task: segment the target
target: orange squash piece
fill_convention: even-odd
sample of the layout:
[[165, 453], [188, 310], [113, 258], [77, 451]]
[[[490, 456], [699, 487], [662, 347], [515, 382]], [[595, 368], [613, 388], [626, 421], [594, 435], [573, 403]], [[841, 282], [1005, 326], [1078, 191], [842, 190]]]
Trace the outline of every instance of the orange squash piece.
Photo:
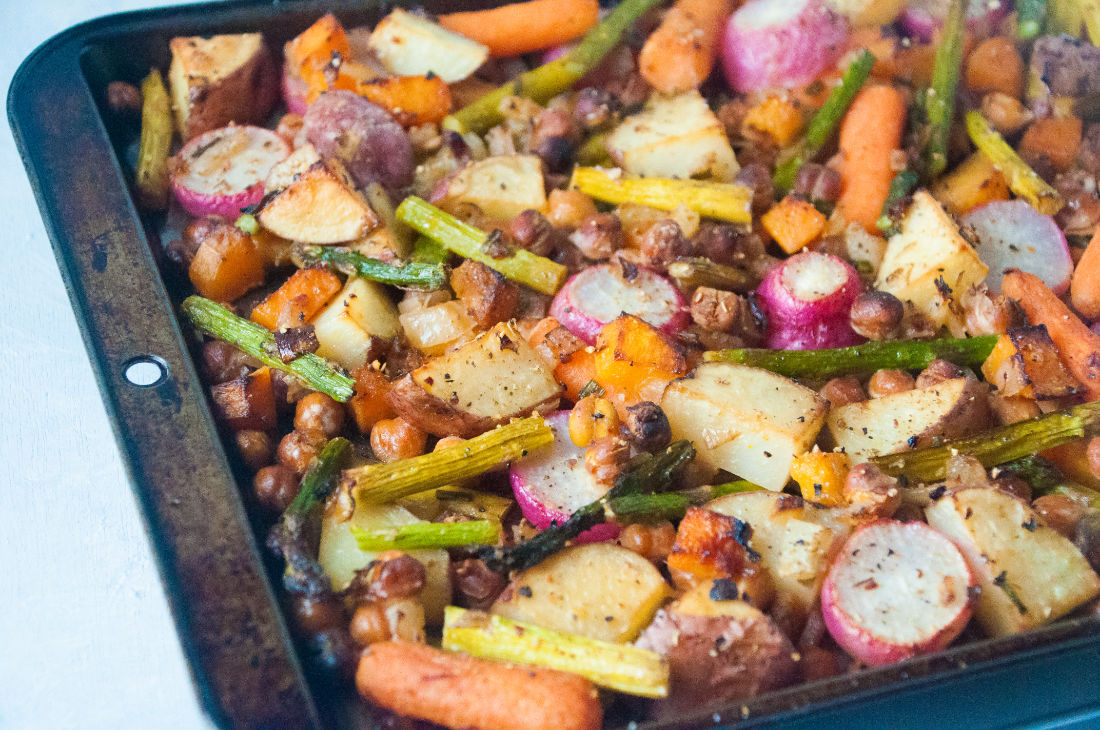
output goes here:
[[607, 396], [615, 405], [621, 418], [625, 418], [625, 408], [642, 401], [659, 402], [661, 394], [670, 381], [687, 373], [689, 366], [683, 349], [671, 338], [637, 317], [624, 314], [603, 327], [598, 337], [594, 359], [596, 381], [607, 390]]
[[850, 468], [850, 459], [847, 454], [839, 452], [831, 452], [811, 451], [796, 457], [791, 464], [791, 476], [799, 485], [801, 494], [805, 500], [828, 506], [840, 506], [846, 503], [843, 493], [844, 484]]
[[245, 377], [215, 385], [211, 389], [211, 396], [217, 416], [235, 430], [271, 430], [277, 425], [274, 392], [270, 368], [263, 367]]
[[734, 577], [740, 574], [748, 557], [744, 545], [739, 540], [746, 541], [751, 534], [747, 524], [732, 517], [699, 507], [690, 507], [679, 525], [675, 542], [666, 562], [670, 571], [682, 571], [697, 580]]
[[201, 244], [189, 267], [189, 277], [197, 292], [207, 298], [221, 302], [231, 302], [251, 289], [264, 283], [265, 257], [250, 236], [231, 225], [219, 225]]
[[299, 269], [274, 292], [252, 310], [251, 319], [269, 329], [277, 330], [300, 325], [312, 319], [342, 287], [340, 279], [334, 274], [322, 268]]
[[312, 25], [284, 46], [284, 56], [289, 67], [304, 78], [307, 72], [320, 69], [331, 61], [334, 53], [338, 53], [343, 59], [351, 59], [351, 49], [345, 30], [335, 16], [330, 13], [323, 16]]
[[827, 221], [826, 217], [807, 201], [794, 195], [788, 195], [761, 217], [761, 223], [767, 232], [786, 253], [792, 255], [820, 236]]

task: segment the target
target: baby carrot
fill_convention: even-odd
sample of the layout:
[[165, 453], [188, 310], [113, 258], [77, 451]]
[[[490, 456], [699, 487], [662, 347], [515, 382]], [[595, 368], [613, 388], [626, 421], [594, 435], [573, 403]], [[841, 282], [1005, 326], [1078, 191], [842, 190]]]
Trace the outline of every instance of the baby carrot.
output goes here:
[[455, 728], [474, 728], [488, 730], [597, 730], [601, 725], [602, 711], [595, 689], [589, 681], [581, 677], [552, 670], [515, 666], [444, 651], [419, 643], [384, 642], [371, 645], [360, 660], [356, 676], [357, 689], [364, 697], [397, 713]]
[[709, 75], [715, 63], [723, 23], [732, 11], [732, 0], [677, 0], [667, 13], [657, 30], [650, 34], [639, 55], [639, 70], [644, 79], [656, 90], [663, 93], [675, 93], [698, 88]]
[[1011, 268], [1005, 275], [1002, 284], [1002, 293], [1019, 301], [1031, 323], [1045, 325], [1052, 340], [1057, 347], [1065, 368], [1084, 386], [1089, 401], [1100, 399], [1100, 337], [1094, 333], [1036, 276]]
[[599, 11], [598, 0], [529, 0], [490, 9], [455, 13], [438, 16], [439, 25], [489, 47], [493, 56], [512, 56], [546, 48], [567, 42], [580, 36], [597, 24]]
[[840, 172], [842, 179], [842, 193], [837, 203], [837, 209], [849, 221], [858, 223], [870, 232], [877, 233], [876, 223], [896, 172], [891, 165], [892, 153], [900, 146], [905, 124], [907, 105], [903, 94], [889, 85], [874, 85], [865, 88], [857, 95], [843, 121], [839, 133]]
[[1072, 276], [1070, 289], [1071, 299], [1074, 308], [1084, 317], [1090, 320], [1100, 319], [1100, 229], [1098, 229], [1077, 264]]

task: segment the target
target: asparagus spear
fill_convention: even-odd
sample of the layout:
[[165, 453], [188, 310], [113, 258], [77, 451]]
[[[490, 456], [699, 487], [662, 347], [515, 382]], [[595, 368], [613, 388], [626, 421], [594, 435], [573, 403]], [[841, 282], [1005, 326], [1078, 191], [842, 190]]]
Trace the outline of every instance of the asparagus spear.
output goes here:
[[273, 334], [263, 326], [236, 316], [226, 308], [208, 299], [197, 296], [189, 296], [180, 307], [195, 327], [209, 335], [231, 344], [240, 350], [258, 359], [268, 366], [295, 375], [309, 387], [342, 402], [348, 401], [354, 391], [354, 380], [339, 372], [325, 360], [312, 353], [302, 355], [289, 362], [284, 362], [272, 354], [275, 347]]
[[978, 111], [969, 111], [965, 118], [967, 130], [972, 141], [1008, 179], [1009, 186], [1015, 194], [1025, 199], [1041, 213], [1052, 216], [1063, 207], [1064, 202], [1060, 194], [1028, 166]]
[[701, 257], [692, 257], [675, 261], [669, 265], [668, 272], [684, 289], [691, 289], [700, 286], [705, 286], [744, 293], [754, 288], [758, 283], [758, 279], [742, 269], [717, 263], [709, 259]]
[[445, 611], [442, 645], [444, 649], [463, 652], [483, 658], [552, 669], [583, 676], [599, 686], [629, 694], [652, 698], [662, 698], [668, 695], [669, 669], [667, 661], [657, 653], [625, 644], [618, 644], [544, 628], [532, 624], [517, 622], [483, 612], [448, 606]]
[[891, 215], [892, 208], [900, 201], [910, 194], [916, 187], [919, 181], [918, 175], [909, 169], [899, 171], [892, 181], [879, 218], [876, 225], [886, 238], [898, 233], [897, 223]]
[[627, 495], [661, 491], [668, 488], [679, 471], [696, 456], [694, 448], [689, 441], [676, 441], [659, 454], [643, 454], [629, 464], [612, 489], [599, 499], [577, 510], [565, 523], [545, 529], [526, 542], [507, 547], [487, 547], [479, 550], [478, 555], [490, 569], [500, 572], [525, 569], [540, 562], [559, 550], [570, 540], [586, 530], [609, 519], [605, 507], [613, 500]]
[[599, 133], [590, 137], [577, 148], [575, 155], [576, 160], [578, 164], [591, 166], [596, 165], [603, 165], [611, 162], [610, 156], [606, 148], [606, 144], [608, 133]]
[[742, 185], [695, 180], [684, 180], [661, 178], [614, 178], [599, 169], [590, 167], [576, 167], [569, 185], [598, 200], [614, 204], [635, 203], [669, 211], [683, 205], [703, 216], [736, 223], [750, 223], [752, 190]]
[[259, 233], [260, 227], [258, 222], [254, 215], [247, 213], [242, 213], [233, 224], [239, 229], [245, 233], [252, 235]]
[[889, 369], [917, 370], [925, 368], [933, 359], [945, 359], [962, 366], [973, 366], [981, 363], [988, 357], [999, 338], [995, 334], [978, 337], [924, 341], [872, 341], [856, 346], [832, 349], [798, 351], [793, 350], [740, 349], [704, 352], [704, 360], [730, 362], [763, 368], [788, 377], [811, 378], [824, 378]]
[[169, 186], [168, 160], [172, 137], [173, 125], [169, 97], [159, 70], [153, 68], [142, 83], [142, 122], [135, 178], [139, 201], [143, 206], [158, 210], [167, 207]]
[[575, 48], [564, 56], [521, 75], [444, 119], [442, 127], [461, 133], [474, 132], [481, 133], [503, 120], [499, 104], [509, 96], [523, 96], [542, 104], [566, 90], [597, 66], [602, 60], [619, 42], [623, 34], [643, 14], [657, 4], [658, 0], [623, 0], [597, 25], [589, 31]]
[[1084, 25], [1090, 42], [1094, 45], [1100, 43], [1100, 0], [1077, 0]]
[[551, 295], [555, 294], [564, 282], [567, 274], [566, 267], [551, 260], [534, 254], [524, 249], [515, 249], [500, 258], [495, 257], [486, 250], [490, 239], [489, 235], [463, 222], [416, 196], [410, 196], [401, 203], [396, 212], [397, 218], [454, 253], [482, 263], [509, 278], [543, 293]]
[[949, 441], [940, 446], [924, 448], [896, 454], [874, 457], [869, 460], [889, 475], [904, 475], [911, 480], [928, 483], [944, 478], [947, 458], [956, 454], [965, 454], [976, 458], [987, 468], [1013, 460], [1084, 437], [1100, 435], [1100, 401], [1076, 406], [991, 430], [975, 436]]
[[373, 464], [346, 470], [343, 477], [350, 482], [355, 500], [375, 504], [389, 502], [420, 492], [450, 484], [481, 474], [498, 464], [522, 458], [532, 451], [553, 441], [553, 433], [542, 417], [537, 415], [514, 421], [461, 443], [419, 456], [388, 463]]
[[680, 520], [690, 506], [702, 505], [712, 500], [729, 494], [763, 490], [764, 488], [747, 481], [740, 480], [733, 482], [711, 486], [705, 486], [690, 490], [657, 494], [629, 494], [609, 500], [607, 507], [616, 521], [621, 523], [642, 522], [655, 522], [663, 520]]
[[936, 178], [946, 169], [948, 138], [955, 111], [955, 99], [960, 71], [965, 31], [966, 7], [968, 3], [963, 0], [952, 0], [944, 22], [941, 40], [936, 52], [932, 81], [926, 97], [926, 113], [929, 126], [929, 135], [925, 152], [925, 166], [928, 179]]
[[1028, 40], [1039, 34], [1042, 30], [1046, 20], [1047, 10], [1047, 0], [1017, 0], [1015, 5], [1017, 14], [1017, 27], [1018, 37], [1022, 40]]
[[1051, 34], [1068, 34], [1074, 36], [1080, 35], [1084, 20], [1082, 7], [1078, 0], [1056, 0], [1049, 6], [1045, 32]]
[[497, 542], [500, 536], [500, 523], [489, 520], [474, 520], [454, 523], [436, 523], [426, 522], [409, 524], [392, 529], [366, 530], [353, 526], [351, 531], [360, 550], [369, 551], [431, 549], [493, 544]]
[[447, 260], [448, 251], [437, 242], [423, 235], [418, 237], [413, 247], [412, 261], [425, 264], [445, 264]]
[[297, 257], [303, 266], [324, 265], [348, 275], [404, 288], [434, 290], [442, 288], [446, 283], [446, 273], [442, 264], [412, 262], [397, 266], [391, 265], [379, 260], [367, 257], [353, 250], [336, 246], [306, 246], [297, 251]]
[[1031, 455], [1000, 465], [999, 470], [1016, 475], [1028, 482], [1031, 487], [1033, 496], [1041, 496], [1053, 494], [1065, 496], [1090, 508], [1100, 507], [1100, 492], [1076, 483], [1068, 478], [1051, 462], [1036, 455]]
[[855, 96], [868, 78], [875, 59], [867, 49], [862, 49], [859, 55], [844, 72], [839, 86], [834, 88], [822, 107], [818, 110], [811, 121], [804, 137], [791, 151], [785, 154], [774, 175], [775, 186], [784, 191], [792, 189], [798, 171], [804, 162], [812, 160], [826, 144], [843, 117]]

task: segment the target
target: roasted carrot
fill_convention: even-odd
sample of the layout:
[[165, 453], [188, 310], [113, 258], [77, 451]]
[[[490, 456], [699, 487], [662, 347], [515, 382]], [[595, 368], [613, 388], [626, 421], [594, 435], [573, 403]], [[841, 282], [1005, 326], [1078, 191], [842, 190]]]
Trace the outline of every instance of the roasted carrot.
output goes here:
[[967, 87], [972, 91], [981, 94], [997, 91], [1019, 99], [1023, 91], [1024, 62], [1012, 41], [1004, 37], [998, 36], [982, 41], [971, 53], [967, 60], [965, 79]]
[[400, 76], [375, 79], [358, 84], [354, 90], [372, 102], [389, 110], [403, 127], [408, 127], [440, 122], [450, 112], [452, 104], [448, 85], [438, 76]]
[[1094, 333], [1036, 276], [1011, 268], [1005, 275], [1002, 284], [1003, 294], [1019, 301], [1032, 324], [1043, 324], [1059, 351], [1060, 357], [1067, 370], [1084, 386], [1088, 400], [1100, 400], [1100, 337]]
[[323, 269], [302, 269], [297, 271], [274, 292], [252, 310], [251, 319], [257, 323], [273, 330], [303, 324], [314, 316], [341, 288], [341, 281], [335, 274]]
[[419, 643], [403, 642], [384, 642], [371, 645], [360, 658], [355, 684], [363, 697], [399, 714], [436, 723], [451, 728], [469, 728], [481, 730], [598, 730], [602, 721], [602, 710], [594, 686], [582, 677], [552, 670], [511, 665], [444, 651]]
[[581, 36], [598, 23], [599, 7], [598, 0], [531, 0], [484, 10], [452, 13], [438, 16], [439, 25], [488, 46], [493, 56], [512, 56], [542, 49], [567, 42]]
[[1072, 276], [1070, 289], [1071, 299], [1074, 308], [1086, 319], [1093, 320], [1100, 318], [1100, 229], [1098, 229], [1089, 243], [1084, 253], [1078, 261]]
[[664, 93], [676, 93], [698, 88], [710, 74], [717, 56], [719, 39], [724, 22], [732, 10], [732, 0], [677, 0], [666, 14], [660, 25], [647, 39], [639, 55], [639, 69], [642, 76], [655, 90]]
[[839, 134], [840, 171], [842, 179], [842, 193], [837, 203], [837, 209], [848, 221], [858, 223], [870, 232], [877, 233], [876, 224], [896, 171], [891, 163], [892, 153], [900, 146], [907, 113], [907, 103], [902, 93], [889, 85], [876, 85], [865, 88], [857, 95], [842, 122]]

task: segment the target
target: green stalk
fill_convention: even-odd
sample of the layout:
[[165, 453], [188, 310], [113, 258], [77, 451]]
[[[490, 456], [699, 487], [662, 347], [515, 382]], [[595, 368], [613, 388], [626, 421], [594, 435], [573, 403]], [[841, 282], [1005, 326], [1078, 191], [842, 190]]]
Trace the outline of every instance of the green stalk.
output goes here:
[[759, 283], [758, 279], [742, 269], [717, 263], [701, 256], [677, 260], [669, 265], [668, 272], [684, 289], [692, 289], [699, 286], [704, 286], [738, 292], [748, 292]]
[[1017, 16], [1017, 25], [1018, 37], [1022, 40], [1030, 40], [1041, 32], [1046, 21], [1047, 11], [1047, 0], [1017, 0], [1015, 4]]
[[606, 147], [608, 133], [599, 133], [590, 137], [576, 149], [575, 157], [577, 164], [589, 166], [604, 166], [612, 161]]
[[664, 178], [632, 178], [612, 177], [602, 170], [590, 167], [575, 167], [569, 185], [598, 200], [613, 204], [634, 203], [672, 212], [682, 204], [702, 216], [735, 223], [751, 223], [751, 207], [752, 191], [743, 185], [697, 180], [684, 180]]
[[532, 99], [541, 104], [566, 91], [598, 65], [619, 42], [625, 31], [635, 23], [640, 16], [657, 4], [658, 0], [623, 0], [598, 24], [587, 33], [576, 47], [566, 55], [523, 74], [446, 118], [442, 127], [461, 133], [473, 132], [480, 133], [501, 122], [500, 103], [508, 97], [520, 96]]
[[964, 0], [952, 0], [943, 27], [941, 40], [936, 52], [932, 81], [926, 100], [926, 113], [929, 126], [929, 135], [925, 153], [926, 170], [929, 180], [938, 177], [947, 168], [947, 154], [949, 134], [955, 111], [955, 100], [960, 72], [965, 32], [966, 11], [968, 3]]
[[169, 187], [168, 160], [173, 131], [173, 124], [169, 97], [159, 70], [153, 68], [141, 84], [143, 98], [141, 131], [135, 177], [139, 201], [145, 207], [161, 211], [167, 206]]
[[449, 255], [447, 250], [437, 242], [426, 236], [420, 235], [413, 245], [412, 261], [424, 264], [445, 264]]
[[501, 258], [496, 258], [486, 251], [489, 235], [463, 222], [416, 196], [410, 196], [401, 203], [396, 212], [397, 218], [449, 250], [463, 257], [477, 261], [499, 272], [506, 277], [546, 294], [553, 295], [559, 290], [568, 274], [565, 266], [520, 248], [514, 249]]
[[839, 86], [834, 88], [823, 105], [816, 113], [810, 123], [804, 137], [787, 153], [775, 171], [774, 180], [776, 186], [784, 192], [792, 188], [798, 171], [804, 162], [812, 160], [826, 144], [844, 116], [852, 101], [867, 80], [875, 60], [874, 56], [866, 49], [862, 49], [859, 55], [844, 72]]
[[237, 316], [221, 305], [199, 296], [189, 296], [181, 305], [182, 310], [196, 328], [211, 336], [224, 341], [259, 360], [269, 367], [293, 374], [312, 389], [326, 394], [340, 402], [346, 402], [354, 393], [354, 380], [339, 372], [325, 360], [312, 353], [302, 355], [289, 362], [284, 362], [271, 354], [275, 347], [273, 334], [263, 326]]
[[929, 483], [945, 478], [947, 458], [957, 454], [972, 456], [988, 468], [1001, 464], [1085, 437], [1100, 435], [1100, 401], [1076, 406], [991, 430], [975, 436], [949, 441], [940, 446], [924, 448], [896, 454], [873, 457], [870, 461], [891, 476], [906, 475], [911, 481]]
[[658, 522], [664, 520], [677, 521], [683, 517], [689, 507], [703, 505], [712, 500], [731, 494], [763, 490], [764, 488], [744, 480], [738, 480], [733, 482], [710, 486], [704, 486], [689, 490], [656, 494], [628, 494], [610, 500], [606, 508], [611, 512], [615, 521], [624, 524], [639, 522]]
[[657, 653], [625, 644], [608, 642], [519, 622], [482, 612], [446, 606], [442, 648], [492, 660], [546, 668], [582, 676], [599, 686], [625, 693], [650, 698], [662, 698], [668, 695], [669, 663]]
[[334, 483], [334, 479], [350, 449], [350, 442], [341, 436], [328, 440], [308, 468], [302, 479], [299, 491], [283, 515], [303, 516], [315, 505], [323, 501], [332, 490]]
[[891, 215], [892, 208], [912, 192], [918, 186], [919, 178], [915, 172], [907, 169], [899, 171], [892, 181], [879, 218], [876, 225], [886, 238], [898, 233], [898, 222], [893, 219]]
[[387, 463], [373, 464], [347, 470], [343, 476], [350, 482], [356, 501], [377, 504], [389, 502], [431, 489], [444, 486], [479, 475], [500, 464], [525, 457], [530, 452], [553, 442], [553, 433], [542, 417], [536, 415], [511, 422], [461, 443], [419, 456]]
[[1003, 138], [978, 111], [971, 111], [966, 114], [966, 127], [972, 141], [1006, 177], [1012, 192], [1025, 199], [1042, 214], [1053, 216], [1063, 207], [1064, 202], [1060, 194], [1029, 167]]
[[1065, 33], [1076, 37], [1080, 35], [1084, 20], [1082, 7], [1079, 0], [1053, 0], [1048, 9], [1045, 32], [1051, 34], [1058, 34]]
[[676, 441], [659, 454], [642, 454], [628, 465], [612, 489], [599, 499], [575, 511], [565, 523], [547, 528], [528, 540], [513, 546], [484, 548], [478, 551], [478, 555], [490, 569], [499, 572], [524, 569], [537, 564], [564, 547], [566, 543], [585, 531], [609, 519], [607, 507], [612, 500], [628, 495], [666, 491], [679, 473], [695, 456], [695, 450], [689, 441]]
[[801, 350], [736, 349], [704, 352], [704, 360], [729, 362], [762, 368], [789, 377], [815, 379], [870, 372], [886, 369], [920, 370], [936, 359], [944, 359], [962, 366], [973, 366], [982, 363], [992, 351], [999, 337], [995, 334], [977, 337], [923, 341], [872, 341], [852, 347], [817, 350]]
[[306, 246], [299, 251], [298, 257], [304, 266], [321, 265], [337, 270], [344, 274], [399, 287], [412, 289], [433, 290], [442, 288], [446, 283], [446, 273], [442, 264], [435, 264], [412, 262], [396, 266], [368, 257], [349, 249], [336, 246]]
[[1068, 478], [1050, 461], [1036, 455], [1030, 455], [999, 466], [1000, 472], [1013, 474], [1027, 481], [1031, 488], [1033, 497], [1055, 494], [1065, 496], [1090, 508], [1100, 507], [1100, 492], [1081, 485]]
[[441, 549], [445, 548], [495, 544], [500, 538], [500, 523], [489, 520], [475, 520], [471, 521], [448, 523], [435, 523], [427, 522], [408, 524], [394, 529], [366, 530], [353, 526], [351, 531], [360, 550], [374, 552], [389, 550]]

